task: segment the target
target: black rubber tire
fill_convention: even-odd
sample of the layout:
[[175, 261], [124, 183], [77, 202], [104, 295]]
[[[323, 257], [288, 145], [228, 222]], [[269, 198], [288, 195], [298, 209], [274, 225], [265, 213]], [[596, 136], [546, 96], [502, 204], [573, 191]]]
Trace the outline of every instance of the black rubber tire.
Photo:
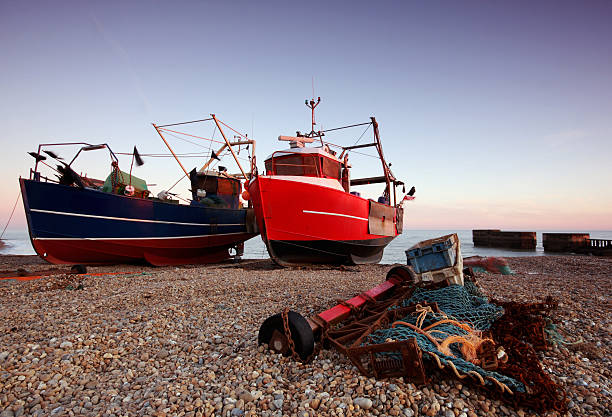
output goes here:
[[388, 272], [386, 276], [386, 280], [388, 280], [392, 277], [395, 277], [403, 281], [411, 283], [415, 283], [417, 276], [411, 267], [406, 265], [397, 264], [393, 266]]
[[[289, 329], [290, 327], [291, 335], [295, 345], [295, 351], [303, 361], [310, 356], [314, 350], [314, 335], [310, 326], [305, 318], [298, 313], [289, 310], [288, 315]], [[274, 331], [277, 330], [284, 334], [284, 329], [282, 316], [280, 313], [269, 317], [264, 321], [260, 328], [258, 336], [258, 344], [268, 344]], [[289, 352], [284, 356], [289, 356]]]
[[85, 265], [80, 264], [76, 264], [71, 267], [71, 273], [74, 274], [83, 274], [87, 273], [87, 269]]

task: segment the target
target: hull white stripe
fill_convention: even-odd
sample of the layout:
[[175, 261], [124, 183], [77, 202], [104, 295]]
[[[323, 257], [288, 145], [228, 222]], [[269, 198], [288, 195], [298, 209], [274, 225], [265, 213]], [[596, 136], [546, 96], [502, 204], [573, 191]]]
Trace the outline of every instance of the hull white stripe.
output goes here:
[[63, 241], [70, 241], [87, 240], [94, 241], [127, 240], [156, 240], [179, 239], [186, 239], [193, 238], [210, 237], [223, 236], [243, 234], [250, 234], [247, 232], [235, 232], [233, 233], [224, 233], [204, 235], [183, 236], [161, 237], [132, 237], [128, 238], [116, 237], [92, 238], [49, 238], [41, 237], [33, 238], [33, 240]]
[[[165, 224], [183, 225], [194, 226], [211, 226], [211, 224], [199, 223], [175, 222], [155, 220], [128, 218], [114, 217], [94, 215], [82, 214], [78, 213], [62, 212], [38, 209], [32, 209], [29, 211], [50, 214], [71, 216], [92, 218], [112, 220], [125, 221], [148, 223]], [[218, 224], [215, 226], [242, 226], [245, 224], [241, 223], [239, 224]]]
[[303, 213], [315, 214], [326, 215], [343, 217], [355, 219], [364, 221], [368, 221], [368, 218], [364, 218], [345, 214], [328, 212], [324, 212], [307, 210], [303, 210]]

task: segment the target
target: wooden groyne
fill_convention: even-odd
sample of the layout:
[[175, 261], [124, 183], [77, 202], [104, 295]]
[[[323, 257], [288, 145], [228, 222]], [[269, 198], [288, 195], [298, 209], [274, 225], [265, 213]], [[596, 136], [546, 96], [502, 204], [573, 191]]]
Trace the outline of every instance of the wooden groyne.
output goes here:
[[590, 254], [600, 256], [612, 256], [612, 240], [608, 239], [591, 239], [589, 233], [543, 233], [543, 242], [544, 250], [550, 252], [568, 252], [584, 254]]
[[535, 250], [537, 241], [536, 236], [536, 232], [525, 232], [503, 231], [496, 229], [485, 229], [481, 230], [473, 230], [472, 233], [474, 246], [488, 247], [505, 248], [531, 250]]

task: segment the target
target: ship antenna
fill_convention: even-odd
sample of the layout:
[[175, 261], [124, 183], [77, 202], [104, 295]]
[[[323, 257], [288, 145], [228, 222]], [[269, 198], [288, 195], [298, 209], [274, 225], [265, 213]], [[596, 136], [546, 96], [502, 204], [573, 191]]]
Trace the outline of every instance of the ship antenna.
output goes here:
[[305, 135], [309, 137], [313, 137], [317, 136], [320, 138], [322, 145], [324, 144], [322, 138], [322, 134], [320, 131], [315, 133], [314, 128], [316, 124], [315, 119], [315, 109], [319, 104], [322, 98], [318, 97], [316, 103], [313, 97], [310, 101], [306, 100], [305, 101], [305, 105], [309, 108], [310, 108], [312, 113], [312, 117], [311, 132], [307, 135]]

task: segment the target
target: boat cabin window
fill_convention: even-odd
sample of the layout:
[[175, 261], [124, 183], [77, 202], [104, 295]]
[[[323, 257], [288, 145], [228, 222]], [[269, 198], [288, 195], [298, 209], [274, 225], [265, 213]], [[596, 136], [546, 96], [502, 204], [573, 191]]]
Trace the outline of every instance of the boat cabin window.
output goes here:
[[321, 157], [322, 165], [322, 170], [323, 176], [329, 178], [340, 179], [340, 164], [339, 162], [325, 157]]
[[317, 154], [282, 154], [282, 156], [275, 156], [265, 161], [266, 171], [268, 175], [307, 176], [321, 177], [326, 178], [341, 179], [341, 166], [340, 162], [334, 160]]
[[318, 176], [319, 168], [316, 155], [312, 155], [290, 154], [292, 155], [287, 155], [270, 158], [265, 163], [267, 173], [274, 175], [303, 176]]

